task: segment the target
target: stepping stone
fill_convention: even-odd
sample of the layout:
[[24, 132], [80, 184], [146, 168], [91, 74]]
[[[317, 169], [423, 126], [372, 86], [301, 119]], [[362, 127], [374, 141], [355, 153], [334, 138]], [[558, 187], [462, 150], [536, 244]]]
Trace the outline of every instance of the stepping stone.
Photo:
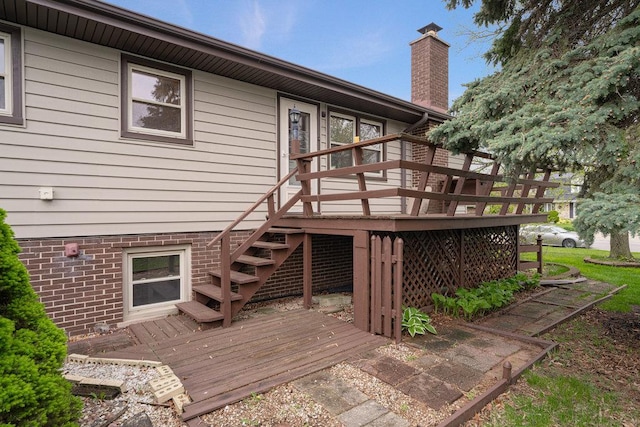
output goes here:
[[415, 375], [420, 371], [395, 358], [385, 356], [381, 356], [372, 360], [367, 360], [358, 367], [368, 373], [393, 386], [405, 381], [410, 377]]
[[429, 369], [426, 372], [436, 378], [442, 380], [442, 381], [456, 386], [462, 390], [468, 391], [475, 387], [484, 374], [484, 373], [463, 364], [452, 362], [444, 362], [444, 363]]
[[397, 388], [407, 395], [426, 404], [433, 409], [438, 410], [446, 404], [452, 403], [462, 397], [462, 393], [454, 388], [450, 385], [426, 373], [422, 373], [399, 385]]
[[461, 344], [443, 353], [442, 356], [457, 363], [461, 363], [479, 371], [484, 372], [489, 371], [492, 367], [501, 362], [504, 358], [491, 354], [487, 353], [484, 349], [480, 349], [467, 344]]
[[388, 409], [373, 400], [369, 400], [361, 404], [338, 416], [338, 419], [342, 422], [345, 427], [355, 427], [364, 426], [373, 421], [388, 413]]
[[356, 406], [365, 402], [369, 399], [366, 395], [347, 383], [325, 371], [321, 371], [307, 376], [293, 382], [294, 387], [302, 392], [307, 394], [316, 402], [321, 405], [333, 415], [336, 416], [351, 409]]

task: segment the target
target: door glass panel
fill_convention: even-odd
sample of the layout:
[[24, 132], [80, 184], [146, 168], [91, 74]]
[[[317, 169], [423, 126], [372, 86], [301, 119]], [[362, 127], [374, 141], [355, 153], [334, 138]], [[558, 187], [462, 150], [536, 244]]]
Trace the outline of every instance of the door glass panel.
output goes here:
[[[298, 125], [298, 134], [300, 153], [310, 153], [310, 126], [311, 118], [309, 113], [300, 112], [301, 116]], [[289, 127], [289, 153], [293, 153], [292, 142], [295, 138], [294, 131], [290, 118], [288, 119]], [[289, 179], [289, 184], [299, 186], [300, 184], [294, 176]], [[293, 160], [289, 160], [289, 171], [293, 170], [296, 166], [296, 161]]]

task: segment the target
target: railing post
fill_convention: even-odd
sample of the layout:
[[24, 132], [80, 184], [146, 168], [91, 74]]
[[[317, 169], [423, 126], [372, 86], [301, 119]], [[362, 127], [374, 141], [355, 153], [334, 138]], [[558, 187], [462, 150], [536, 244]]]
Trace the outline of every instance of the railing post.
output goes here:
[[538, 248], [537, 249], [537, 264], [538, 262], [537, 270], [539, 274], [542, 274], [543, 270], [543, 266], [542, 245], [542, 236], [538, 235], [536, 240]]
[[228, 327], [231, 323], [231, 270], [230, 247], [230, 235], [226, 234], [221, 241], [221, 251], [220, 255], [221, 265], [221, 279], [222, 297], [221, 310], [224, 317], [223, 320], [223, 327]]
[[371, 262], [370, 275], [371, 273], [370, 314], [371, 318], [369, 331], [375, 334], [378, 334], [382, 332], [381, 310], [382, 290], [381, 281], [382, 283], [382, 241], [380, 237], [372, 235], [370, 247], [371, 253], [370, 258]]
[[394, 266], [393, 295], [395, 315], [394, 318], [394, 336], [396, 344], [399, 344], [401, 341], [403, 310], [402, 311], [403, 289], [403, 248], [404, 244], [402, 238], [396, 237], [394, 244]]

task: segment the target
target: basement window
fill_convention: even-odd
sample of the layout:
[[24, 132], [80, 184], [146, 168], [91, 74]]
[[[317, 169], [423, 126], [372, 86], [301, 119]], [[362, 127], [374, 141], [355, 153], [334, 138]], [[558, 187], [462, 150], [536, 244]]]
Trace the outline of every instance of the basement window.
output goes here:
[[124, 283], [125, 321], [134, 320], [168, 314], [175, 312], [175, 303], [188, 301], [191, 290], [189, 278], [190, 246], [171, 246], [173, 247], [139, 248], [126, 249], [124, 256]]
[[190, 71], [138, 58], [122, 56], [122, 135], [126, 137], [179, 144], [192, 144], [191, 125], [192, 117], [191, 75]]

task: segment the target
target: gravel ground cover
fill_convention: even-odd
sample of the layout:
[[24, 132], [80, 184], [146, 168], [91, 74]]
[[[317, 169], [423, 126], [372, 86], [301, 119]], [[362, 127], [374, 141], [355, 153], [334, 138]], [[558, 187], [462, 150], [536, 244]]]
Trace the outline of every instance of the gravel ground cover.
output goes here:
[[[146, 367], [110, 364], [67, 362], [64, 366], [63, 373], [78, 375], [86, 377], [124, 381], [125, 391], [111, 400], [103, 400], [99, 395], [87, 397], [83, 397], [84, 406], [80, 425], [90, 427], [105, 425], [111, 427], [120, 426], [135, 415], [141, 412], [146, 412], [155, 427], [178, 427], [183, 426], [171, 404], [156, 405], [147, 382], [159, 376], [154, 367]], [[116, 420], [108, 421], [117, 416]]]

